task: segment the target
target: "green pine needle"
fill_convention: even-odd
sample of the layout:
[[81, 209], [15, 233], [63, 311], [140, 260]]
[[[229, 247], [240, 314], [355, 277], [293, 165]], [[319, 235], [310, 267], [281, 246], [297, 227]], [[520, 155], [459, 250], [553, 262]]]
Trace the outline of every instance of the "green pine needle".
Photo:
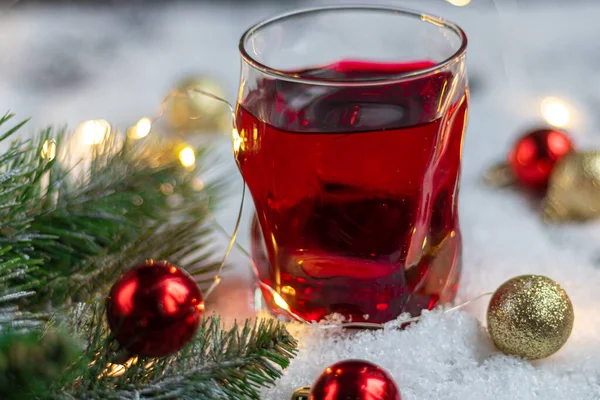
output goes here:
[[51, 388], [71, 375], [64, 373], [81, 355], [78, 346], [63, 332], [51, 330], [42, 334], [38, 332], [30, 332], [26, 334], [20, 334], [16, 332], [8, 332], [0, 336], [0, 398], [7, 400], [54, 399]]
[[[211, 283], [220, 263], [213, 243], [214, 233], [209, 210], [220, 197], [227, 182], [204, 183], [198, 181], [199, 166], [193, 170], [183, 169], [177, 158], [177, 146], [154, 137], [120, 143], [116, 135], [110, 134], [102, 145], [92, 145], [92, 152], [82, 163], [64, 157], [69, 141], [65, 131], [48, 128], [31, 140], [14, 140], [0, 156], [0, 398], [20, 400], [26, 398], [120, 400], [137, 399], [258, 400], [260, 387], [272, 386], [295, 353], [296, 343], [280, 322], [262, 320], [226, 329], [216, 316], [204, 319], [194, 340], [180, 353], [161, 359], [140, 359], [128, 366], [120, 377], [107, 373], [109, 363], [124, 362], [118, 343], [112, 340], [104, 316], [103, 300], [114, 282], [123, 272], [147, 259], [165, 259], [187, 270], [202, 287]], [[0, 118], [0, 145], [24, 127], [26, 120], [7, 128], [14, 115], [7, 114]], [[206, 149], [199, 149], [196, 154], [199, 165], [206, 157]], [[48, 156], [51, 143], [56, 144], [56, 157], [49, 160]], [[64, 331], [70, 335], [42, 334]]]
[[[210, 207], [223, 183], [197, 184], [199, 168], [188, 171], [178, 163], [177, 150], [169, 141], [154, 137], [133, 142], [127, 139], [121, 144], [116, 134], [110, 134], [102, 144], [90, 146], [90, 155], [81, 161], [69, 157], [68, 137], [64, 130], [56, 132], [49, 127], [31, 140], [14, 140], [0, 157], [0, 293], [0, 299], [26, 287], [36, 292], [36, 296], [26, 296], [28, 309], [42, 308], [46, 310], [49, 303], [59, 307], [68, 301], [84, 301], [96, 294], [105, 293], [107, 288], [122, 272], [146, 259], [167, 259], [196, 275], [202, 284], [216, 268], [212, 232], [206, 227]], [[24, 125], [24, 120], [0, 134], [0, 143], [7, 140]], [[41, 157], [48, 148], [48, 143], [55, 143], [57, 157], [52, 159]], [[0, 121], [0, 131], [12, 121], [13, 114], [6, 114]], [[204, 154], [202, 149], [198, 151], [199, 162]]]
[[56, 396], [102, 400], [147, 399], [184, 399], [207, 400], [217, 399], [260, 400], [259, 389], [274, 384], [295, 354], [297, 343], [281, 323], [274, 320], [248, 320], [241, 326], [236, 325], [229, 329], [225, 328], [218, 317], [212, 316], [204, 319], [194, 340], [179, 353], [164, 359], [138, 358], [119, 374], [109, 373], [122, 368], [110, 369], [108, 363], [121, 363], [127, 365], [126, 360], [119, 360], [118, 344], [110, 340], [101, 306], [96, 308], [87, 320], [88, 328], [79, 325], [78, 330], [86, 332], [91, 328], [95, 330], [85, 355], [75, 368], [82, 372], [76, 383], [63, 388]]

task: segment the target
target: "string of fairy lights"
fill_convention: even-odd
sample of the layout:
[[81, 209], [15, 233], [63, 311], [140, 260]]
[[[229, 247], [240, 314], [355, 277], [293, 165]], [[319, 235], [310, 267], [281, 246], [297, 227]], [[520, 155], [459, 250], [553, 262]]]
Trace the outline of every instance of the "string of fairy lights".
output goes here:
[[[199, 94], [225, 104], [229, 110], [232, 122], [234, 118], [234, 109], [232, 105], [221, 97], [196, 87], [190, 87], [184, 90], [174, 90], [164, 97], [156, 114], [151, 117], [142, 117], [132, 126], [126, 130], [127, 137], [132, 140], [140, 140], [150, 135], [157, 120], [161, 118], [167, 109], [169, 101], [175, 98], [184, 98]], [[317, 324], [307, 321], [295, 313], [279, 293], [269, 286], [259, 281], [255, 296], [255, 305], [257, 309], [262, 309], [262, 297], [260, 289], [269, 292], [276, 306], [289, 315], [291, 319], [307, 324], [326, 329], [343, 326], [348, 327], [381, 328], [383, 324], [368, 323], [364, 322], [358, 323], [349, 322], [338, 324]], [[102, 145], [110, 136], [113, 131], [111, 124], [105, 119], [96, 119], [82, 122], [75, 131], [74, 137], [78, 139], [80, 144], [88, 150], [94, 146]], [[556, 127], [566, 127], [571, 121], [571, 109], [561, 98], [550, 96], [542, 99], [539, 109], [544, 120], [549, 124]], [[235, 242], [240, 226], [245, 198], [245, 186], [244, 184], [237, 217], [233, 233], [229, 235], [216, 221], [213, 216], [212, 222], [220, 231], [229, 237], [229, 243], [213, 282], [205, 294], [205, 298], [209, 296], [222, 280], [220, 274], [232, 249], [235, 245], [252, 263], [252, 257], [245, 249]], [[194, 168], [196, 161], [196, 153], [192, 146], [185, 144], [178, 150], [177, 157], [182, 166], [189, 169]], [[55, 139], [49, 139], [44, 142], [41, 151], [41, 157], [52, 161], [57, 155], [57, 145]], [[232, 123], [231, 134], [233, 153], [243, 150], [245, 143]], [[487, 293], [444, 312], [449, 312], [463, 307], [480, 298], [490, 294]], [[408, 319], [402, 323], [417, 321], [419, 317]]]
[[[127, 137], [132, 140], [139, 140], [147, 137], [153, 132], [153, 128], [158, 119], [164, 115], [169, 101], [175, 98], [183, 98], [198, 94], [214, 99], [227, 105], [233, 118], [233, 106], [221, 97], [196, 87], [185, 90], [175, 90], [170, 92], [161, 102], [158, 112], [153, 117], [142, 117], [132, 126], [126, 130]], [[270, 294], [276, 306], [293, 320], [321, 329], [348, 328], [384, 328], [385, 324], [370, 323], [364, 322], [320, 323], [308, 321], [293, 311], [289, 305], [277, 291], [261, 281], [256, 281], [260, 288]], [[109, 122], [104, 119], [95, 119], [82, 122], [76, 129], [74, 135], [85, 150], [104, 144], [114, 131]], [[539, 111], [542, 117], [549, 125], [559, 128], [564, 128], [573, 122], [572, 109], [564, 100], [555, 96], [549, 96], [543, 98], [539, 104]], [[225, 251], [220, 265], [214, 277], [213, 282], [204, 295], [206, 300], [222, 280], [221, 275], [224, 266], [233, 247], [237, 246], [248, 258], [253, 263], [252, 256], [236, 242], [242, 216], [246, 190], [244, 185], [242, 191], [238, 213], [233, 232], [230, 236], [213, 218], [215, 226], [229, 237], [229, 243]], [[196, 163], [196, 155], [194, 147], [185, 144], [177, 150], [177, 157], [180, 163], [184, 168], [193, 169]], [[109, 363], [102, 374], [109, 376], [120, 376], [130, 367], [138, 362], [138, 356], [129, 358], [124, 364]], [[57, 142], [53, 139], [48, 139], [43, 144], [41, 151], [41, 157], [48, 160], [54, 160], [57, 156]], [[232, 148], [235, 153], [244, 149], [245, 142], [233, 125], [231, 131]], [[476, 301], [494, 294], [490, 292], [482, 294], [461, 304], [445, 309], [442, 313], [450, 313], [463, 308]], [[400, 325], [418, 321], [421, 317], [401, 318], [393, 323]], [[456, 6], [467, 6], [471, 0], [445, 0]], [[256, 290], [255, 304], [259, 309], [262, 299], [261, 290]], [[572, 327], [568, 327], [567, 339]], [[562, 346], [563, 342], [555, 351]]]
[[[227, 105], [233, 122], [234, 116], [234, 109], [232, 105], [221, 97], [197, 87], [190, 87], [184, 90], [176, 89], [168, 93], [161, 102], [158, 111], [154, 116], [141, 118], [133, 125], [126, 130], [127, 137], [131, 140], [139, 140], [147, 137], [151, 134], [156, 123], [164, 114], [170, 101], [199, 95], [207, 97]], [[293, 311], [289, 305], [277, 291], [262, 282], [258, 281], [260, 288], [256, 290], [255, 304], [260, 310], [262, 301], [261, 289], [269, 293], [276, 306], [293, 320], [323, 329], [346, 327], [371, 328], [383, 328], [383, 324], [360, 322], [346, 322], [331, 324], [323, 324], [307, 321]], [[104, 144], [114, 131], [111, 125], [106, 119], [95, 119], [82, 122], [75, 131], [74, 136], [84, 151], [93, 147]], [[539, 105], [539, 111], [542, 117], [549, 125], [559, 128], [567, 127], [572, 121], [572, 110], [561, 98], [554, 96], [543, 97]], [[240, 200], [237, 219], [231, 236], [212, 217], [212, 221], [216, 227], [229, 237], [229, 243], [223, 257], [212, 284], [205, 293], [205, 299], [209, 296], [222, 280], [221, 272], [232, 249], [236, 245], [253, 263], [251, 255], [236, 242], [242, 215], [245, 197], [245, 184]], [[194, 169], [196, 162], [196, 154], [194, 148], [188, 144], [184, 144], [177, 150], [177, 157], [183, 168]], [[41, 157], [52, 161], [57, 155], [57, 145], [55, 139], [48, 139], [43, 145], [41, 151]], [[237, 131], [233, 123], [230, 129], [233, 153], [244, 149], [245, 145], [244, 140]], [[443, 312], [451, 312], [462, 308], [473, 302], [491, 294], [486, 293]], [[458, 6], [467, 6], [471, 0], [446, 0], [451, 4]], [[420, 317], [399, 320], [401, 324], [417, 321]], [[189, 115], [189, 119], [198, 119], [199, 115]]]

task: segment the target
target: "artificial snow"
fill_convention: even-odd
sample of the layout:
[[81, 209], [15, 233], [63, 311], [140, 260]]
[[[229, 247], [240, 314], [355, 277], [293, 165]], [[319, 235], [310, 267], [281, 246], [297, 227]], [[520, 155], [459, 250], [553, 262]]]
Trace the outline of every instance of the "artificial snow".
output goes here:
[[[584, 400], [600, 398], [600, 221], [549, 227], [542, 222], [539, 201], [518, 190], [493, 190], [482, 183], [481, 176], [486, 167], [504, 159], [513, 140], [526, 129], [541, 125], [540, 102], [546, 95], [561, 98], [572, 111], [568, 127], [577, 148], [600, 148], [600, 78], [598, 45], [600, 6], [587, 1], [507, 1], [495, 0], [501, 11], [494, 9], [492, 1], [475, 1], [461, 9], [442, 2], [383, 0], [379, 2], [420, 9], [447, 17], [462, 26], [469, 36], [468, 66], [473, 92], [464, 152], [460, 199], [460, 215], [464, 246], [463, 268], [457, 303], [496, 289], [504, 281], [518, 274], [544, 274], [561, 283], [573, 301], [576, 317], [572, 336], [562, 350], [547, 359], [531, 362], [500, 354], [494, 348], [484, 328], [487, 299], [481, 299], [459, 312], [442, 314], [438, 311], [427, 313], [421, 322], [403, 330], [352, 332], [326, 331], [291, 323], [289, 329], [300, 341], [299, 353], [275, 388], [264, 391], [264, 399], [287, 400], [295, 388], [310, 384], [327, 365], [348, 358], [360, 358], [376, 362], [392, 374], [405, 400]], [[238, 38], [248, 25], [284, 9], [314, 5], [322, 1], [263, 2], [259, 7], [249, 2], [192, 5], [174, 2], [156, 8], [127, 6], [113, 10], [77, 8], [28, 8], [4, 14], [0, 30], [0, 112], [9, 109], [23, 118], [32, 117], [31, 127], [68, 123], [73, 128], [84, 120], [102, 118], [124, 129], [141, 118], [155, 113], [163, 96], [186, 74], [208, 74], [223, 82], [229, 99], [235, 99], [239, 76]], [[249, 262], [236, 252], [229, 261], [236, 265], [206, 304], [228, 318], [252, 316]], [[216, 142], [222, 161], [217, 167], [233, 179], [232, 193], [239, 193], [241, 182], [232, 159], [230, 142], [225, 138]], [[230, 196], [216, 217], [229, 230], [236, 219], [237, 195]], [[247, 249], [251, 208], [248, 200], [239, 243]]]
[[[288, 399], [295, 388], [311, 384], [327, 366], [344, 359], [362, 359], [374, 362], [390, 372], [395, 380], [404, 400], [471, 400], [492, 399], [496, 400], [561, 399], [591, 400], [600, 398], [600, 378], [598, 374], [600, 363], [598, 348], [586, 354], [575, 349], [583, 336], [576, 329], [569, 344], [559, 355], [543, 361], [531, 362], [499, 353], [494, 347], [487, 333], [478, 320], [468, 313], [460, 311], [446, 314], [434, 311], [426, 313], [420, 322], [400, 331], [391, 328], [378, 331], [365, 331], [355, 332], [323, 330], [294, 323], [289, 326], [290, 331], [300, 340], [300, 353], [276, 387], [262, 392], [265, 400]], [[578, 358], [576, 363], [568, 362], [570, 356]]]

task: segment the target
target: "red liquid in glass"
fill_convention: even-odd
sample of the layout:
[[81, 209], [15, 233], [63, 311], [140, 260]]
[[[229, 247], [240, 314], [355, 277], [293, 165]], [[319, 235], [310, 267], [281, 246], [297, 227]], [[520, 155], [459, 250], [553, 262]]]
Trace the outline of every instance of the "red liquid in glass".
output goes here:
[[[279, 292], [292, 311], [308, 320], [319, 320], [331, 313], [339, 313], [355, 321], [386, 322], [405, 312], [417, 314], [455, 296], [460, 268], [461, 239], [458, 225], [457, 197], [462, 141], [467, 109], [467, 91], [465, 85], [440, 116], [443, 94], [452, 86], [453, 74], [445, 72], [409, 81], [370, 86], [322, 86], [262, 78], [237, 108], [237, 127], [240, 137], [236, 156], [256, 206], [258, 223], [253, 225], [252, 244], [259, 280]], [[391, 75], [432, 66], [430, 62], [403, 64], [378, 64], [365, 62], [344, 61], [324, 67], [295, 72], [305, 78], [352, 79]], [[273, 312], [278, 310], [269, 291], [262, 291]]]

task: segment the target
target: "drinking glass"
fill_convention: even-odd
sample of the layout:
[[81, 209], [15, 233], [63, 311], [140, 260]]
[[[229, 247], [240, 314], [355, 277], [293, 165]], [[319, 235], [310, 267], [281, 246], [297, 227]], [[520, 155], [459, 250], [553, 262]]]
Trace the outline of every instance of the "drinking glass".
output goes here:
[[460, 271], [461, 245], [457, 206], [462, 142], [467, 119], [468, 89], [465, 68], [466, 36], [458, 26], [441, 18], [391, 7], [339, 6], [297, 11], [261, 22], [245, 32], [240, 41], [242, 67], [233, 143], [236, 160], [257, 209], [252, 228], [253, 260], [267, 306], [277, 315], [290, 311], [308, 321], [317, 321], [334, 312], [356, 322], [387, 322], [407, 311], [414, 315], [455, 298]]

